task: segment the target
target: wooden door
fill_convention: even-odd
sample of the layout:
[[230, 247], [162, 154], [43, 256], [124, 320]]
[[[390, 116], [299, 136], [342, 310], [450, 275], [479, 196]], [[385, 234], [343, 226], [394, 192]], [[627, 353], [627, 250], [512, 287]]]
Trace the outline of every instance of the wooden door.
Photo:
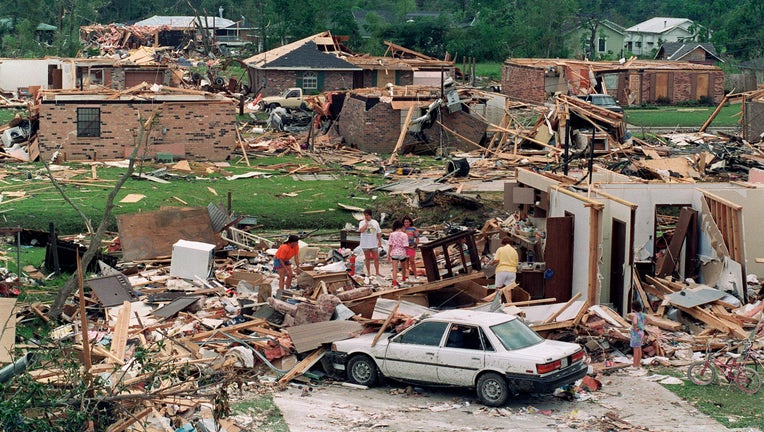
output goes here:
[[669, 77], [668, 73], [655, 73], [655, 100], [662, 98], [669, 99], [669, 87], [668, 85], [669, 81]]
[[544, 295], [547, 298], [555, 297], [557, 302], [565, 302], [571, 298], [572, 294], [573, 245], [574, 219], [573, 216], [547, 218], [547, 236], [544, 257], [547, 269], [554, 273], [545, 282]]
[[710, 78], [708, 74], [696, 74], [696, 81], [695, 98], [699, 100], [703, 97], [709, 97], [709, 84]]

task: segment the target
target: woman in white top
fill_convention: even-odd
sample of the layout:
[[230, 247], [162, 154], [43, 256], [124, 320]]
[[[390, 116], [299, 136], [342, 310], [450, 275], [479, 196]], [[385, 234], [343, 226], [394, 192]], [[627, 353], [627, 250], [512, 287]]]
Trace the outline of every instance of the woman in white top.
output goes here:
[[380, 276], [379, 269], [379, 249], [382, 245], [382, 238], [380, 226], [378, 222], [372, 218], [372, 210], [367, 208], [364, 212], [364, 219], [359, 224], [360, 242], [360, 246], [364, 253], [365, 260], [366, 274], [370, 276], [370, 269], [371, 261], [374, 260], [375, 276]]

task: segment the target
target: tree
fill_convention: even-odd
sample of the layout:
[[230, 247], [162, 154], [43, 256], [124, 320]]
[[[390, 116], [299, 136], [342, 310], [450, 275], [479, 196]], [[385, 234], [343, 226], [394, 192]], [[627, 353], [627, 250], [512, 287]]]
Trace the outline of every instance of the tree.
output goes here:
[[[160, 113], [155, 110], [146, 121], [140, 121], [140, 127], [136, 142], [130, 157], [128, 167], [123, 175], [119, 178], [114, 187], [108, 195], [103, 216], [96, 231], [91, 237], [90, 242], [81, 259], [81, 267], [86, 269], [100, 249], [102, 239], [110, 223], [111, 212], [114, 207], [114, 201], [121, 188], [134, 171], [134, 164], [140, 147], [148, 145], [150, 134]], [[52, 319], [58, 319], [63, 311], [63, 306], [78, 286], [79, 278], [75, 272], [59, 290], [47, 314]], [[67, 201], [85, 219], [85, 223], [89, 226], [90, 222], [76, 204], [69, 200], [64, 191], [53, 177], [48, 169], [50, 179]]]

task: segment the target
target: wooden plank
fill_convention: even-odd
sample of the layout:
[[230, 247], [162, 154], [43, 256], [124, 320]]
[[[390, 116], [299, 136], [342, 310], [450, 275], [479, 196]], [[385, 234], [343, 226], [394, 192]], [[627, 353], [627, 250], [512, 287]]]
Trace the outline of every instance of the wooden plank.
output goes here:
[[646, 314], [646, 321], [650, 324], [654, 325], [659, 328], [664, 330], [673, 331], [680, 331], [682, 327], [682, 324], [673, 320], [650, 314]]
[[181, 339], [181, 341], [196, 341], [210, 337], [222, 331], [225, 332], [230, 332], [239, 330], [244, 329], [248, 329], [252, 327], [258, 327], [266, 324], [266, 319], [259, 318], [250, 321], [222, 328], [223, 329], [212, 330], [195, 334], [186, 338]]
[[532, 329], [538, 332], [573, 327], [575, 320], [571, 319], [572, 320], [567, 320], [558, 322], [537, 324], [528, 324]]
[[152, 413], [154, 408], [153, 407], [149, 407], [138, 413], [125, 418], [113, 424], [108, 428], [107, 427], [106, 432], [122, 432], [132, 425], [140, 421], [145, 417]]
[[[121, 309], [119, 312], [114, 328], [111, 342], [110, 351], [116, 358], [124, 359], [125, 355], [130, 320], [131, 308], [131, 303], [128, 301], [124, 301]], [[113, 363], [112, 359], [107, 359], [108, 363]]]
[[580, 291], [569, 300], [558, 310], [547, 318], [547, 319], [542, 322], [542, 324], [547, 324], [552, 322], [574, 302], [583, 295]]
[[398, 309], [401, 301], [399, 300], [394, 307], [386, 319], [383, 323], [371, 344], [371, 347], [374, 347], [385, 330], [389, 324], [392, 320]]
[[404, 122], [402, 126], [401, 131], [395, 146], [391, 153], [391, 155], [388, 161], [388, 165], [393, 163], [397, 155], [397, 153], [402, 145], [408, 131], [408, 126], [412, 118], [415, 107], [414, 105], [410, 106], [408, 111]]
[[692, 316], [717, 330], [730, 335], [738, 339], [744, 339], [748, 338], [748, 333], [738, 325], [721, 319], [717, 317], [700, 307], [687, 308], [677, 305], [673, 305], [680, 310], [687, 313]]
[[635, 288], [642, 302], [644, 310], [647, 314], [654, 314], [654, 311], [643, 288], [640, 280], [636, 270], [633, 270], [632, 275], [632, 280], [634, 283]]
[[279, 379], [278, 384], [282, 385], [287, 383], [291, 380], [298, 375], [300, 375], [310, 368], [314, 364], [321, 359], [327, 349], [322, 347], [317, 350], [294, 366], [289, 372]]

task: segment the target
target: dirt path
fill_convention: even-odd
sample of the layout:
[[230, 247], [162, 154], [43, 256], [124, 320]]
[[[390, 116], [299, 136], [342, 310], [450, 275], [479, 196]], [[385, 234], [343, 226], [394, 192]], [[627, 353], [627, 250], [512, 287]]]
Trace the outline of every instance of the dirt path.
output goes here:
[[[672, 393], [647, 377], [630, 376], [624, 371], [604, 378], [602, 390], [587, 395], [589, 399], [569, 401], [551, 396], [520, 396], [501, 409], [488, 408], [478, 403], [473, 392], [448, 389], [409, 387], [395, 383], [391, 386], [363, 390], [335, 384], [312, 387], [292, 385], [285, 391], [275, 393], [274, 398], [292, 432], [313, 431], [347, 431], [380, 430], [395, 432], [424, 431], [602, 431], [616, 430], [669, 431], [717, 432], [729, 430], [680, 399]], [[607, 419], [607, 415], [613, 416], [616, 420]]]

